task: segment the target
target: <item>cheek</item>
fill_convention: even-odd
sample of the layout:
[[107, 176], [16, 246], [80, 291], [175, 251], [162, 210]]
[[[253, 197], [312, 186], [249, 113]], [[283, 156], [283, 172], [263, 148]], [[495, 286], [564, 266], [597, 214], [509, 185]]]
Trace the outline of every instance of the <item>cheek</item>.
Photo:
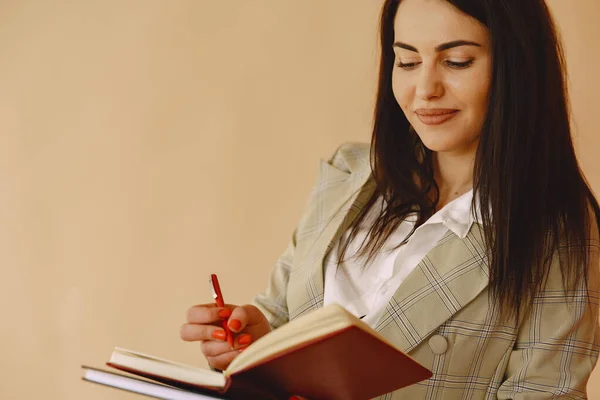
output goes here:
[[392, 78], [392, 89], [396, 100], [400, 107], [406, 112], [409, 107], [411, 103], [411, 91], [409, 82], [404, 79], [399, 79], [398, 75], [394, 74]]
[[446, 81], [447, 87], [453, 92], [455, 97], [474, 114], [474, 118], [479, 119], [483, 119], [486, 110], [489, 90], [489, 77], [485, 76], [473, 77], [463, 77], [456, 75], [447, 77]]

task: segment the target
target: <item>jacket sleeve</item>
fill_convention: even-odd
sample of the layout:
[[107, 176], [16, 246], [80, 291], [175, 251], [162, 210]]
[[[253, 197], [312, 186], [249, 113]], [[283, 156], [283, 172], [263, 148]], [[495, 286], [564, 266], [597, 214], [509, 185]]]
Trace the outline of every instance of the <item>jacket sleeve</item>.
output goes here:
[[289, 316], [286, 295], [289, 276], [292, 265], [296, 243], [295, 237], [297, 233], [293, 233], [292, 238], [284, 252], [276, 262], [274, 268], [272, 269], [269, 281], [266, 290], [255, 297], [252, 302], [265, 316], [269, 322], [273, 330], [289, 321]]
[[596, 230], [591, 240], [589, 277], [587, 294], [583, 282], [576, 290], [565, 293], [557, 260], [552, 264], [547, 284], [542, 292], [535, 298], [531, 309], [521, 326], [514, 348], [509, 358], [504, 380], [498, 391], [498, 399], [532, 400], [537, 399], [587, 399], [586, 386], [590, 375], [597, 361], [600, 335], [598, 323], [599, 286], [599, 250]]

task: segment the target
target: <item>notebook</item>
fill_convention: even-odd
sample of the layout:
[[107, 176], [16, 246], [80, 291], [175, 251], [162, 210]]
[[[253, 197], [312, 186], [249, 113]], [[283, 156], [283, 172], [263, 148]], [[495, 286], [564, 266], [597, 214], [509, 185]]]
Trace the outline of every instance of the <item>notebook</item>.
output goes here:
[[191, 393], [206, 395], [210, 393], [229, 399], [286, 399], [291, 395], [298, 395], [313, 399], [343, 399], [347, 400], [372, 398], [430, 378], [432, 373], [409, 356], [396, 348], [376, 331], [338, 305], [332, 304], [295, 319], [255, 341], [234, 359], [225, 371], [221, 372], [183, 364], [127, 349], [115, 348], [107, 364], [113, 368]]

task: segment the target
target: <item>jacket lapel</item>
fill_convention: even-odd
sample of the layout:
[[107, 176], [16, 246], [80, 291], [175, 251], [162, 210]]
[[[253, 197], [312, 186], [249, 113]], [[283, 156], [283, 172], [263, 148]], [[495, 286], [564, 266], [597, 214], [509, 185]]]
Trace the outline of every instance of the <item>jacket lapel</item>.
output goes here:
[[320, 181], [324, 182], [324, 186], [316, 189], [315, 200], [319, 214], [316, 218], [315, 237], [310, 240], [311, 244], [299, 259], [303, 260], [302, 264], [294, 272], [302, 274], [301, 281], [305, 282], [306, 295], [304, 297], [307, 301], [291, 310], [290, 318], [292, 319], [323, 306], [324, 281], [323, 274], [324, 260], [342, 233], [346, 231], [374, 192], [375, 186], [374, 182], [371, 178], [371, 172], [369, 163], [350, 165], [350, 173], [340, 170], [323, 161], [320, 166]]
[[408, 352], [418, 345], [441, 325], [480, 294], [488, 285], [488, 266], [485, 256], [482, 230], [480, 224], [473, 224], [465, 239], [461, 239], [450, 230], [407, 277], [397, 290], [374, 328], [402, 350]]

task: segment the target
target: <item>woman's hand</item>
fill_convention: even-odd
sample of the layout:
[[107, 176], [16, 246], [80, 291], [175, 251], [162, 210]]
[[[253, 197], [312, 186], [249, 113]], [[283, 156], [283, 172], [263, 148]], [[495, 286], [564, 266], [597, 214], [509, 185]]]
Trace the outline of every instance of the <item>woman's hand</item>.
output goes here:
[[[228, 304], [224, 307], [218, 307], [214, 304], [204, 304], [191, 307], [187, 313], [187, 322], [181, 327], [180, 336], [184, 341], [202, 341], [201, 349], [209, 364], [212, 368], [224, 370], [239, 353], [252, 342], [270, 332], [271, 328], [266, 318], [259, 309], [251, 305], [237, 306]], [[234, 345], [232, 349], [226, 340], [226, 333], [221, 325], [223, 320], [227, 321], [227, 325], [234, 335]]]

